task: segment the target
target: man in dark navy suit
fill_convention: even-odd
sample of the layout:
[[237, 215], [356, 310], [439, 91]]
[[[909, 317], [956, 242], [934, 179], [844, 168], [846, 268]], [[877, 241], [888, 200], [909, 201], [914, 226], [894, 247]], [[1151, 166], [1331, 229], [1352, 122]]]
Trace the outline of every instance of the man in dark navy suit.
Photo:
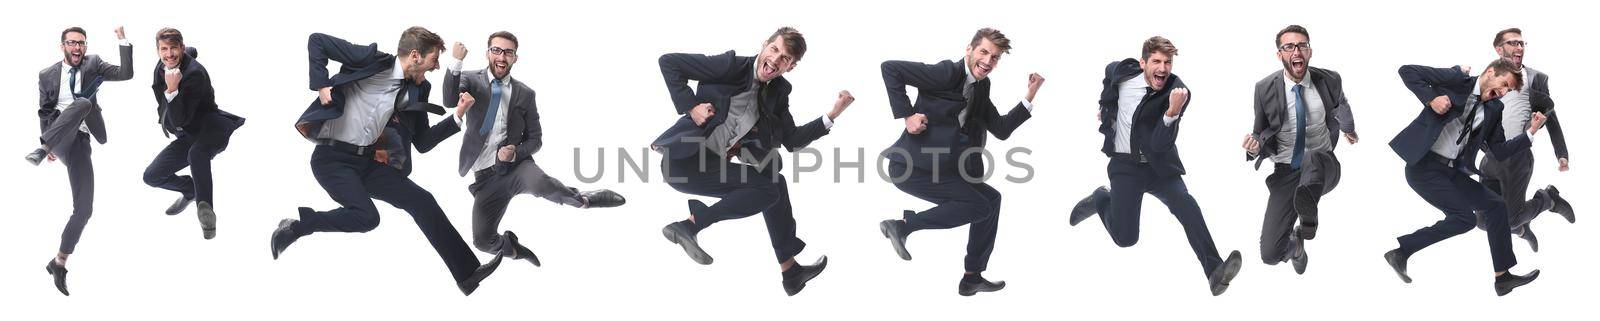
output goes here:
[[1400, 67], [1399, 74], [1408, 89], [1425, 105], [1419, 115], [1388, 144], [1406, 163], [1405, 174], [1408, 184], [1426, 201], [1445, 213], [1445, 219], [1398, 238], [1399, 247], [1384, 254], [1384, 258], [1404, 282], [1411, 283], [1406, 267], [1409, 257], [1432, 244], [1472, 230], [1475, 225], [1475, 212], [1483, 212], [1494, 270], [1496, 293], [1502, 296], [1538, 278], [1539, 270], [1534, 270], [1525, 275], [1515, 275], [1508, 271], [1517, 264], [1512, 248], [1507, 208], [1501, 197], [1470, 176], [1482, 174], [1476, 165], [1478, 150], [1487, 151], [1490, 157], [1502, 160], [1529, 152], [1531, 141], [1546, 120], [1542, 113], [1534, 112], [1525, 133], [1507, 133], [1502, 125], [1504, 105], [1499, 99], [1507, 93], [1522, 88], [1523, 79], [1517, 64], [1502, 57], [1493, 61], [1479, 77], [1469, 76], [1464, 68], [1439, 68], [1411, 65]]
[[[294, 126], [303, 137], [317, 144], [311, 156], [311, 169], [318, 182], [341, 207], [330, 211], [317, 211], [307, 207], [299, 208], [298, 219], [283, 219], [272, 234], [271, 248], [274, 259], [299, 238], [317, 232], [366, 232], [378, 227], [379, 217], [372, 199], [382, 200], [409, 213], [448, 267], [458, 288], [468, 296], [499, 266], [502, 255], [483, 265], [448, 219], [432, 195], [408, 178], [411, 168], [411, 146], [425, 153], [449, 135], [448, 126], [435, 125], [439, 130], [427, 126], [427, 113], [443, 114], [443, 107], [426, 103], [430, 86], [424, 73], [437, 69], [438, 57], [444, 50], [443, 40], [436, 34], [421, 27], [412, 27], [403, 32], [398, 45], [398, 57], [377, 50], [377, 45], [358, 46], [338, 38], [318, 33], [309, 36], [310, 87], [320, 93]], [[342, 64], [340, 73], [329, 77], [325, 66], [329, 59]]]
[[[226, 148], [233, 132], [244, 123], [245, 119], [218, 109], [209, 74], [204, 66], [196, 60], [199, 51], [185, 45], [182, 33], [178, 29], [164, 28], [157, 33], [157, 50], [160, 60], [154, 72], [152, 88], [157, 104], [158, 121], [164, 133], [177, 138], [159, 153], [145, 171], [144, 180], [148, 185], [181, 193], [180, 197], [166, 211], [166, 215], [178, 215], [191, 203], [198, 201], [197, 214], [205, 240], [215, 237], [216, 217], [213, 204], [211, 160]], [[191, 175], [176, 175], [177, 171], [187, 166]]]
[[[880, 230], [903, 260], [912, 259], [904, 243], [912, 232], [927, 229], [946, 229], [970, 224], [964, 274], [958, 285], [958, 295], [967, 296], [1004, 289], [1005, 281], [991, 282], [980, 275], [986, 270], [997, 234], [1001, 194], [985, 181], [983, 155], [986, 138], [990, 133], [1003, 140], [1009, 138], [1015, 129], [1032, 116], [1032, 100], [1045, 79], [1037, 74], [1030, 74], [1026, 97], [1005, 114], [1000, 114], [990, 97], [990, 74], [1011, 48], [1010, 39], [996, 29], [982, 28], [973, 35], [962, 59], [931, 64], [903, 61], [887, 61], [880, 65], [894, 117], [904, 120], [906, 128], [899, 139], [883, 156], [890, 160], [889, 172], [895, 186], [903, 192], [937, 205], [923, 212], [904, 211], [901, 219], [885, 220], [879, 223]], [[906, 92], [905, 86], [917, 87], [917, 103], [913, 105]]]
[[1213, 295], [1221, 295], [1239, 271], [1242, 263], [1239, 251], [1232, 251], [1226, 261], [1220, 257], [1197, 202], [1189, 193], [1181, 175], [1185, 174], [1175, 143], [1182, 117], [1189, 103], [1189, 91], [1180, 78], [1170, 72], [1178, 49], [1166, 38], [1156, 36], [1145, 40], [1140, 59], [1127, 59], [1111, 63], [1106, 67], [1102, 93], [1099, 101], [1101, 126], [1099, 130], [1105, 137], [1102, 150], [1110, 159], [1107, 167], [1110, 186], [1098, 188], [1074, 207], [1068, 222], [1074, 226], [1097, 213], [1114, 242], [1121, 247], [1131, 247], [1138, 242], [1141, 205], [1144, 194], [1149, 193], [1167, 205], [1184, 230], [1189, 244], [1200, 263]]
[[[662, 231], [668, 240], [681, 246], [691, 259], [704, 266], [714, 261], [698, 244], [698, 233], [716, 222], [763, 214], [781, 271], [783, 288], [788, 295], [795, 295], [827, 266], [826, 255], [812, 265], [799, 265], [794, 259], [807, 245], [796, 236], [796, 226], [782, 166], [780, 147], [793, 152], [826, 135], [833, 122], [855, 99], [848, 91], [841, 91], [830, 113], [798, 127], [790, 112], [789, 97], [792, 86], [782, 75], [794, 69], [806, 52], [804, 36], [793, 28], [782, 27], [767, 38], [757, 56], [737, 56], [731, 51], [716, 55], [676, 53], [661, 55], [659, 65], [679, 120], [652, 143], [652, 148], [663, 154], [663, 174], [669, 186], [685, 194], [721, 198], [710, 206], [698, 200], [688, 200], [688, 219], [666, 225]], [[689, 80], [698, 81], [697, 88], [688, 87]]]

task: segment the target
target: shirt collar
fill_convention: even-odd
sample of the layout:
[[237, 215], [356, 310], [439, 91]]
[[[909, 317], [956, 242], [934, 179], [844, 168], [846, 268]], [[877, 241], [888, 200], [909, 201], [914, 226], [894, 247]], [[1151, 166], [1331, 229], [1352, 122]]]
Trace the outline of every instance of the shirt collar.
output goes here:
[[394, 65], [391, 70], [391, 79], [400, 80], [405, 80], [405, 74], [403, 66], [403, 58], [399, 57], [396, 57]]
[[1298, 84], [1308, 88], [1312, 86], [1312, 74], [1308, 68], [1306, 74], [1302, 78], [1300, 82], [1294, 82], [1290, 76], [1287, 70], [1283, 73], [1283, 79], [1286, 89], [1292, 90], [1293, 86]]
[[978, 81], [973, 75], [968, 62], [964, 59], [960, 59], [962, 66], [962, 68], [965, 72], [965, 80], [964, 85], [971, 85]]

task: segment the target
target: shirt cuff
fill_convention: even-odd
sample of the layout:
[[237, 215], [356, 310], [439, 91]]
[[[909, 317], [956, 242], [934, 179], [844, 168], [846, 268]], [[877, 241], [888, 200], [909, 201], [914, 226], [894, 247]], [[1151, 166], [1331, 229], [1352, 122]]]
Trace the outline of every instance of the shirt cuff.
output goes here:
[[1181, 117], [1172, 117], [1163, 115], [1163, 121], [1166, 126], [1170, 126]]
[[164, 93], [166, 100], [170, 103], [179, 93], [179, 91], [175, 90], [173, 92], [169, 93]]
[[119, 39], [119, 46], [131, 46], [131, 43], [125, 38], [123, 39]]
[[464, 61], [457, 59], [451, 59], [454, 61], [448, 66], [448, 71], [454, 73], [459, 73], [462, 69]]
[[1022, 106], [1026, 109], [1031, 113], [1034, 108], [1032, 103], [1024, 98], [1021, 102]]
[[1525, 130], [1525, 134], [1528, 138], [1531, 144], [1534, 141], [1535, 133], [1534, 131], [1530, 130], [1526, 131]]
[[820, 118], [824, 125], [825, 129], [829, 129], [833, 126], [833, 122], [829, 117], [825, 116], [820, 117]]

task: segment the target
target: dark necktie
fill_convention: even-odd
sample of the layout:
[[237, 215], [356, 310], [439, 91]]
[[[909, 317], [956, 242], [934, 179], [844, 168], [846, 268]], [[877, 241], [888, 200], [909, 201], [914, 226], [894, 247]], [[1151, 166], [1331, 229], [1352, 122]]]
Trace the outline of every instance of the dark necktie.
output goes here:
[[486, 136], [495, 124], [495, 120], [497, 116], [502, 94], [502, 89], [500, 80], [496, 79], [490, 82], [491, 92], [489, 104], [484, 120], [479, 129], [480, 136]]
[[1307, 108], [1305, 104], [1303, 92], [1304, 86], [1297, 83], [1293, 89], [1295, 96], [1296, 122], [1296, 133], [1294, 147], [1290, 164], [1291, 170], [1299, 170], [1303, 157], [1305, 146], [1307, 115]]
[[82, 98], [78, 94], [78, 73], [79, 69], [77, 67], [73, 67], [69, 69], [70, 78], [69, 76], [69, 84], [70, 94], [75, 98]]
[[1478, 95], [1469, 96], [1469, 100], [1472, 106], [1467, 112], [1463, 119], [1462, 129], [1458, 136], [1458, 139], [1454, 142], [1459, 146], [1471, 133], [1476, 114], [1481, 104]]

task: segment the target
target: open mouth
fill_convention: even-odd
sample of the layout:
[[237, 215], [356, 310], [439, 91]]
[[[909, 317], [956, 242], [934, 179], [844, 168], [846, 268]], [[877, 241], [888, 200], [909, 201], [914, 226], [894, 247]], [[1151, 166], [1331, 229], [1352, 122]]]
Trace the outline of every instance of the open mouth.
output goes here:
[[1306, 65], [1305, 59], [1301, 58], [1297, 58], [1290, 61], [1292, 62], [1290, 64], [1292, 70], [1297, 74], [1301, 74], [1305, 71]]
[[983, 75], [985, 76], [992, 72], [993, 66], [988, 64], [979, 63], [975, 65], [976, 69], [976, 74]]
[[776, 74], [776, 69], [771, 62], [767, 60], [763, 60], [760, 65], [761, 73], [769, 79], [773, 78]]

